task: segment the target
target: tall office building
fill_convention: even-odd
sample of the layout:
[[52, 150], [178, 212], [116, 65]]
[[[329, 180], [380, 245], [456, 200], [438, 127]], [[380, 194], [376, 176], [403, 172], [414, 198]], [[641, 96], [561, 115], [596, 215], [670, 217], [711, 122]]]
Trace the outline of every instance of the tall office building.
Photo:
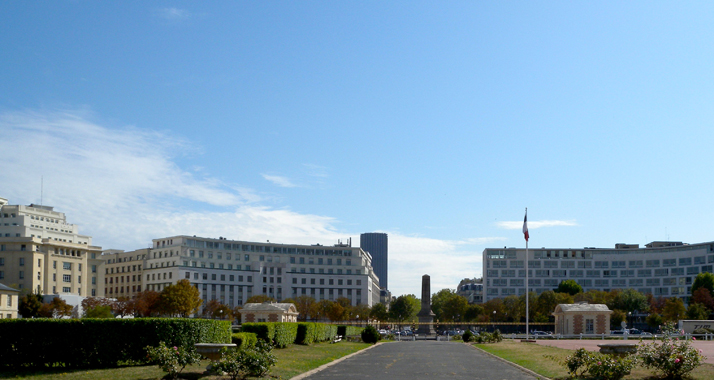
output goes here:
[[380, 284], [380, 288], [388, 289], [388, 235], [385, 233], [364, 233], [360, 235], [360, 248], [365, 251], [370, 253], [372, 260], [372, 266], [375, 273], [379, 279]]

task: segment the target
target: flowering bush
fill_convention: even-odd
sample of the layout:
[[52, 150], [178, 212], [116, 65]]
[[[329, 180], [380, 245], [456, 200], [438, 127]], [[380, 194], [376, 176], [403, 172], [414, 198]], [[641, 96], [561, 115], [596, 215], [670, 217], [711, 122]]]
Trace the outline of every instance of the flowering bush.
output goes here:
[[562, 364], [567, 368], [570, 375], [576, 376], [580, 376], [586, 371], [591, 360], [591, 354], [585, 348], [581, 348], [576, 350], [574, 354], [567, 357]]
[[176, 379], [178, 375], [187, 365], [199, 363], [200, 361], [200, 356], [193, 347], [179, 347], [175, 346], [171, 347], [167, 346], [162, 340], [157, 347], [146, 346], [147, 358], [153, 363], [157, 364], [163, 370], [168, 373], [171, 378]]
[[275, 357], [272, 353], [272, 346], [260, 339], [255, 346], [238, 350], [224, 350], [220, 360], [213, 365], [212, 370], [221, 373], [226, 373], [230, 376], [232, 380], [244, 379], [249, 375], [259, 377], [264, 376], [277, 361]]
[[611, 355], [607, 355], [596, 353], [590, 356], [590, 360], [587, 371], [591, 375], [595, 377], [610, 380], [618, 380], [629, 374], [637, 362], [636, 357], [632, 356], [619, 357]]
[[639, 356], [641, 357], [643, 366], [653, 369], [661, 373], [664, 377], [671, 378], [680, 378], [693, 370], [702, 363], [705, 358], [700, 351], [691, 346], [690, 342], [686, 340], [673, 339], [665, 335], [660, 342], [655, 342], [648, 344], [641, 345], [639, 349]]

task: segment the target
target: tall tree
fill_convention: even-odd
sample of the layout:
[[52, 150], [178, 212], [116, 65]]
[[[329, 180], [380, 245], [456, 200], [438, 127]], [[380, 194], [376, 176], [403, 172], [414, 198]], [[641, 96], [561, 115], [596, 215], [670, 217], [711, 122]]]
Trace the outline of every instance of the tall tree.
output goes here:
[[499, 298], [495, 298], [484, 303], [483, 306], [484, 310], [484, 314], [490, 322], [495, 322], [506, 321], [506, 313], [504, 305], [503, 300]]
[[133, 301], [129, 298], [125, 296], [122, 296], [117, 298], [115, 302], [112, 303], [112, 309], [114, 313], [120, 317], [123, 317], [134, 313], [134, 305]]
[[352, 307], [352, 313], [351, 318], [355, 320], [365, 321], [369, 319], [371, 311], [371, 308], [366, 304], [362, 304]]
[[468, 307], [468, 300], [464, 297], [457, 294], [453, 293], [446, 301], [442, 306], [442, 315], [443, 321], [447, 321], [460, 322], [464, 320], [467, 307]]
[[626, 312], [634, 312], [636, 311], [645, 312], [649, 311], [649, 304], [646, 296], [643, 294], [633, 289], [629, 288], [622, 291], [617, 294], [608, 306], [612, 309], [617, 309]]
[[473, 304], [469, 304], [466, 309], [464, 316], [464, 320], [468, 322], [475, 321], [481, 316], [483, 316], [485, 312], [484, 313], [484, 309], [481, 305]]
[[299, 314], [297, 318], [301, 321], [306, 321], [308, 317], [312, 314], [316, 303], [315, 299], [309, 296], [305, 295], [300, 295], [295, 301], [295, 306]]
[[697, 303], [691, 303], [687, 309], [686, 315], [688, 319], [693, 320], [707, 320], [711, 311], [708, 308], [701, 304]]
[[330, 313], [332, 309], [334, 302], [326, 299], [319, 301], [316, 306], [317, 314], [317, 319], [329, 319]]
[[132, 300], [132, 306], [136, 316], [143, 317], [149, 317], [157, 315], [160, 313], [159, 306], [160, 293], [152, 290], [144, 290], [136, 295]]
[[31, 318], [39, 316], [39, 313], [42, 306], [42, 295], [38, 293], [30, 293], [21, 297], [19, 302], [18, 309], [19, 314], [24, 318]]
[[255, 295], [247, 299], [245, 303], [255, 303], [272, 302], [276, 302], [275, 298], [267, 296], [268, 295], [262, 294], [258, 294], [260, 295]]
[[199, 291], [196, 287], [192, 286], [189, 281], [185, 279], [181, 279], [175, 284], [170, 285], [163, 289], [160, 295], [159, 301], [162, 309], [166, 314], [187, 317], [197, 311], [202, 302]]
[[709, 290], [703, 287], [701, 287], [695, 291], [692, 295], [691, 302], [694, 303], [698, 303], [703, 305], [709, 309], [714, 311], [714, 298], [711, 294]]
[[435, 315], [434, 320], [445, 321], [442, 315], [442, 308], [449, 298], [455, 294], [456, 291], [446, 288], [434, 293], [431, 297], [431, 310]]
[[581, 286], [574, 280], [568, 279], [570, 280], [564, 280], [557, 286], [556, 292], [561, 293], [567, 293], [573, 296], [583, 291]]
[[373, 319], [383, 322], [385, 322], [389, 320], [389, 313], [385, 305], [381, 303], [378, 303], [373, 305], [370, 313], [370, 318]]
[[714, 294], [714, 274], [707, 272], [702, 272], [697, 275], [692, 285], [691, 291], [692, 295], [696, 291], [701, 288], [705, 288], [709, 290], [710, 294]]
[[676, 297], [672, 297], [667, 300], [663, 309], [662, 315], [664, 320], [668, 322], [675, 322], [681, 319], [683, 319], [686, 314], [686, 309], [683, 302], [680, 298]]
[[409, 294], [410, 295], [401, 295], [391, 303], [389, 312], [390, 316], [390, 319], [397, 322], [414, 321], [417, 313], [419, 312], [420, 306], [419, 300], [413, 295]]

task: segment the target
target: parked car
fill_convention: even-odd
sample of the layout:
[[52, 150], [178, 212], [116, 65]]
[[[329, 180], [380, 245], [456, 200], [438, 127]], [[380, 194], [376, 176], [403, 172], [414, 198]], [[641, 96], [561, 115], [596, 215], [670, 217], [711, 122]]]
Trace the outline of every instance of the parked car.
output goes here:
[[553, 333], [542, 331], [533, 331], [532, 330], [531, 335], [544, 336], [551, 336], [552, 334]]
[[622, 329], [624, 330], [613, 330], [609, 333], [612, 335], [624, 335], [624, 332], [627, 330]]

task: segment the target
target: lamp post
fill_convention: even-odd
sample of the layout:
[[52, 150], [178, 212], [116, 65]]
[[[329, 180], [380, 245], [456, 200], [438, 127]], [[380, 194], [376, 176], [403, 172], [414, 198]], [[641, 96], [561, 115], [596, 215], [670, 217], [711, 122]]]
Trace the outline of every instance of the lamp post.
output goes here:
[[628, 312], [628, 322], [630, 327], [628, 328], [632, 328], [632, 317], [631, 319], [632, 312]]
[[493, 311], [492, 327], [494, 332], [495, 332], [495, 324], [496, 310]]

